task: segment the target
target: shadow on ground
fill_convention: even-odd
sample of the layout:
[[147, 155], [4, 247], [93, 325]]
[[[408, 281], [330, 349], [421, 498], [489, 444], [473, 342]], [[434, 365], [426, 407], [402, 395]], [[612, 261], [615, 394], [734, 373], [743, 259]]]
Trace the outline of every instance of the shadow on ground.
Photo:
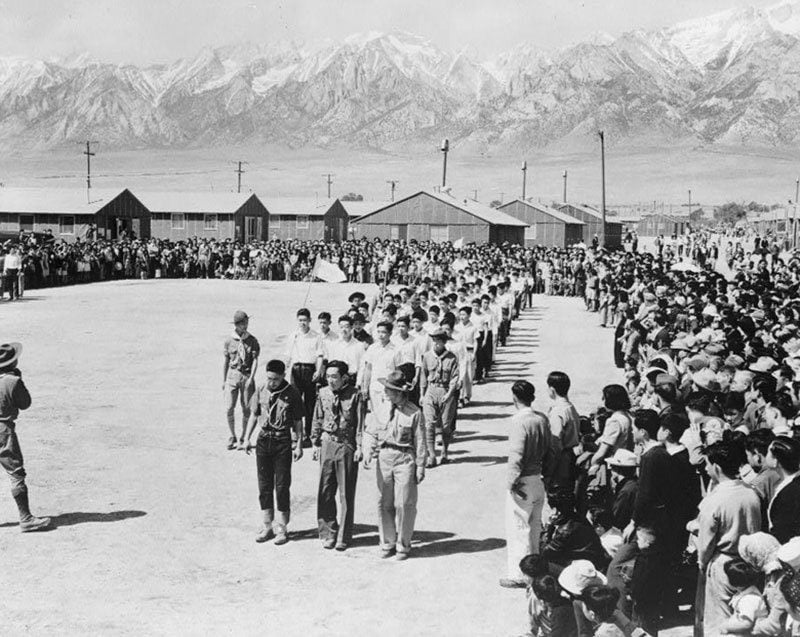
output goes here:
[[[116, 522], [128, 519], [141, 517], [147, 515], [146, 512], [138, 510], [119, 510], [121, 511], [101, 512], [78, 512], [64, 513], [53, 516], [50, 516], [54, 528], [59, 527], [71, 526], [86, 523], [95, 523]], [[0, 523], [0, 527], [7, 527], [18, 526], [19, 522]]]

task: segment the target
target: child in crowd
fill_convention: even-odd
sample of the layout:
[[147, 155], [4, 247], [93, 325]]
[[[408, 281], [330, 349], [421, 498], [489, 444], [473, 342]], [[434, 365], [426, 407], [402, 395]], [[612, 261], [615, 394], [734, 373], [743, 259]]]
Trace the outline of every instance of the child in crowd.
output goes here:
[[736, 558], [724, 564], [724, 570], [730, 585], [738, 591], [732, 598], [729, 605], [734, 613], [725, 622], [722, 628], [723, 634], [734, 635], [751, 635], [756, 620], [767, 616], [768, 610], [758, 587], [762, 575], [742, 559]]
[[613, 517], [611, 511], [605, 508], [597, 507], [592, 507], [587, 514], [587, 518], [600, 539], [601, 543], [609, 558], [613, 558], [623, 543], [622, 531], [614, 525]]
[[619, 590], [603, 585], [591, 585], [584, 590], [581, 597], [583, 614], [595, 625], [594, 633], [595, 637], [625, 637], [624, 633], [614, 622], [614, 615], [620, 595]]

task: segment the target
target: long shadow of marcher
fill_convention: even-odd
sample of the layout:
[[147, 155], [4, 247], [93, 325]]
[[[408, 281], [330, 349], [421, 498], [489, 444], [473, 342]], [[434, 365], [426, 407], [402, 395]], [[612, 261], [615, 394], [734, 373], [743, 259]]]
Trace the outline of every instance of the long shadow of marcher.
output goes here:
[[446, 555], [476, 553], [501, 549], [506, 546], [506, 540], [498, 538], [488, 538], [480, 540], [465, 538], [459, 538], [429, 543], [421, 546], [416, 546], [417, 534], [415, 531], [412, 546], [412, 558], [426, 558], [442, 556]]
[[[63, 526], [72, 526], [78, 524], [99, 522], [97, 523], [115, 522], [144, 516], [148, 513], [138, 510], [118, 510], [120, 511], [102, 512], [72, 512], [59, 514], [51, 517], [51, 528], [55, 528]], [[9, 522], [0, 524], [0, 528], [18, 526], [19, 522]]]
[[488, 466], [506, 463], [509, 457], [505, 456], [466, 456], [464, 457], [451, 460], [451, 464], [473, 463], [480, 464], [484, 464], [484, 466]]

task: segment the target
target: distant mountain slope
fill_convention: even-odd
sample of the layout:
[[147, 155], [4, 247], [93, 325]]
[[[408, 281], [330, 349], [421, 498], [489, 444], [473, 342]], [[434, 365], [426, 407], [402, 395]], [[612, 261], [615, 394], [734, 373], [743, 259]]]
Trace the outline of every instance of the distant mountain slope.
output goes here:
[[297, 44], [243, 45], [203, 49], [196, 57], [144, 68], [106, 64], [81, 56], [59, 61], [0, 58], [0, 142], [12, 148], [53, 148], [89, 137], [118, 148], [205, 146], [236, 143], [275, 142], [296, 146], [340, 144], [386, 148], [433, 142], [448, 134], [455, 143], [484, 148], [531, 148], [580, 140], [604, 128], [612, 139], [661, 143], [692, 142], [783, 146], [800, 141], [800, 0], [790, 0], [769, 8], [732, 10], [651, 32], [632, 31], [615, 38], [603, 34], [553, 52], [523, 44], [489, 61], [479, 61], [467, 51], [451, 54], [421, 37], [406, 33], [370, 33], [351, 36], [342, 42], [326, 42], [312, 48]]

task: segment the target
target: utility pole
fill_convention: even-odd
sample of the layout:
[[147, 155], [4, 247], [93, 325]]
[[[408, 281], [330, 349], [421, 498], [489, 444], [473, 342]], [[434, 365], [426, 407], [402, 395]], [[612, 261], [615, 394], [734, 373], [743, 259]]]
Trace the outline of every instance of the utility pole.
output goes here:
[[242, 167], [243, 164], [249, 163], [245, 161], [232, 162], [238, 165], [237, 169], [233, 172], [237, 173], [237, 193], [241, 193], [241, 186], [242, 174], [245, 172]]
[[443, 154], [443, 164], [442, 185], [442, 189], [446, 188], [447, 161], [447, 157], [449, 150], [449, 140], [446, 138], [442, 141], [440, 149]]
[[563, 179], [563, 203], [567, 203], [567, 179], [568, 175], [567, 170], [564, 170], [562, 175]]
[[526, 199], [526, 189], [527, 167], [527, 161], [523, 159], [521, 170], [523, 175], [522, 188], [522, 201], [524, 202]]
[[391, 201], [394, 202], [394, 198], [396, 186], [399, 182], [396, 180], [387, 180], [386, 183], [390, 184], [390, 193]]
[[477, 202], [478, 201], [477, 196], [478, 191], [477, 189], [473, 189], [473, 201]]
[[500, 200], [501, 206], [504, 202], [504, 196], [505, 192], [504, 191], [500, 191]]
[[331, 197], [331, 187], [333, 183], [332, 178], [334, 175], [329, 173], [327, 174], [323, 174], [321, 175], [327, 178], [326, 184], [327, 182], [327, 196], [329, 200]]
[[605, 174], [605, 156], [604, 133], [603, 131], [599, 131], [599, 135], [601, 150], [601, 205], [602, 225], [601, 229], [602, 235], [600, 238], [600, 245], [605, 248], [606, 242], [606, 197]]
[[689, 215], [691, 215], [692, 203], [692, 192], [690, 188], [688, 191], [688, 199]]
[[[91, 145], [100, 143], [96, 141], [86, 141], [85, 144], [86, 149], [81, 153], [86, 155], [87, 161], [87, 203], [91, 203], [91, 157], [97, 154], [91, 150]], [[78, 142], [82, 144], [82, 142]]]

